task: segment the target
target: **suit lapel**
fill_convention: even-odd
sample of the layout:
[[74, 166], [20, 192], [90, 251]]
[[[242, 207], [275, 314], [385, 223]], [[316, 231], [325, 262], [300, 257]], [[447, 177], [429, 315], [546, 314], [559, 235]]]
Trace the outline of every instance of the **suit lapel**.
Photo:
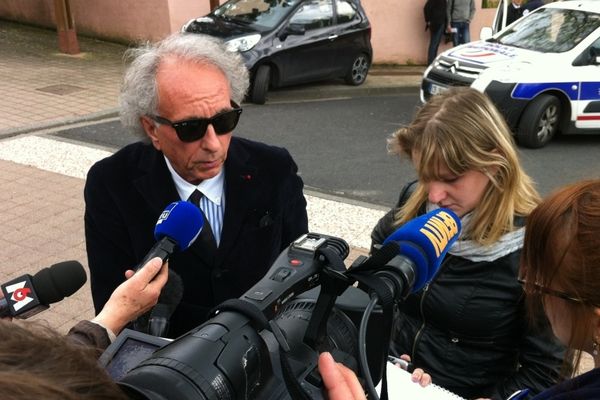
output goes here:
[[255, 165], [251, 164], [248, 153], [239, 145], [235, 138], [233, 138], [229, 149], [225, 172], [225, 185], [226, 201], [223, 228], [221, 236], [221, 241], [217, 253], [216, 265], [220, 266], [235, 244], [241, 228], [249, 209], [255, 202], [258, 192], [256, 176], [257, 170]]
[[143, 198], [149, 205], [151, 209], [157, 213], [157, 218], [167, 205], [174, 201], [180, 200], [176, 189], [162, 154], [151, 146], [148, 146], [140, 158], [138, 167], [141, 172], [138, 178], [134, 180], [134, 185]]

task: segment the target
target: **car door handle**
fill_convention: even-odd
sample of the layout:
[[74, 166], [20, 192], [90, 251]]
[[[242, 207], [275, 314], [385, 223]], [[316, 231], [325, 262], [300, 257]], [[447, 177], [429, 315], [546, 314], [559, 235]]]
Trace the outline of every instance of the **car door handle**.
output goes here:
[[333, 34], [328, 37], [329, 40], [333, 40], [337, 38], [339, 36], [335, 34]]

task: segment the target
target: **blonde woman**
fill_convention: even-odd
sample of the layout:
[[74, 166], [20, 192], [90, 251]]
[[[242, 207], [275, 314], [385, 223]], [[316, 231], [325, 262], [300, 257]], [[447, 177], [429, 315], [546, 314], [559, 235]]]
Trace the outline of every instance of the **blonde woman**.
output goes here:
[[373, 244], [379, 244], [400, 225], [417, 216], [438, 207], [450, 208], [462, 218], [463, 230], [460, 240], [454, 245], [431, 283], [401, 304], [394, 329], [391, 353], [397, 356], [408, 354], [415, 365], [430, 374], [434, 382], [466, 398], [505, 399], [515, 391], [527, 387], [534, 394], [556, 383], [564, 349], [555, 339], [546, 321], [538, 328], [528, 327], [522, 289], [517, 280], [520, 254], [523, 243], [525, 219], [541, 200], [530, 178], [521, 167], [509, 129], [501, 116], [486, 96], [471, 88], [456, 88], [434, 97], [420, 110], [412, 123], [394, 134], [389, 143], [392, 152], [406, 156], [413, 162], [419, 180], [404, 190], [398, 205], [379, 221], [372, 234]]

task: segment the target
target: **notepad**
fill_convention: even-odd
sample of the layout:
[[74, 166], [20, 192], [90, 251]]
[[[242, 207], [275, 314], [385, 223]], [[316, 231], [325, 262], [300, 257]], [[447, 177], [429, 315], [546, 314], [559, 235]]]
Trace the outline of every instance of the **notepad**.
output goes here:
[[[412, 381], [410, 373], [388, 362], [387, 367], [388, 397], [390, 399], [432, 400], [465, 400], [465, 399], [437, 385], [433, 384], [423, 387], [418, 383]], [[378, 393], [381, 388], [381, 382], [377, 387]]]

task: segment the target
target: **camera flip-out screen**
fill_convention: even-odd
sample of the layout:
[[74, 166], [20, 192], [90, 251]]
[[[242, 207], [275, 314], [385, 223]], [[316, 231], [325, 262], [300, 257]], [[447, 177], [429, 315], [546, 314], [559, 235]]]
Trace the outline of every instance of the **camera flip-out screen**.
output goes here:
[[125, 329], [100, 357], [99, 361], [113, 379], [113, 380], [118, 381], [123, 377], [133, 368], [153, 354], [158, 349], [171, 342], [171, 340], [146, 334], [129, 329]]

